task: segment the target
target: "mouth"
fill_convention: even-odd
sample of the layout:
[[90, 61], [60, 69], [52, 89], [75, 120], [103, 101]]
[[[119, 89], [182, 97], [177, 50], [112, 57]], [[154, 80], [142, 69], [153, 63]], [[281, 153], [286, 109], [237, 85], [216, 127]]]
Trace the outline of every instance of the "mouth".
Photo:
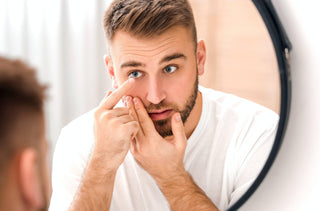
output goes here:
[[163, 120], [169, 118], [172, 113], [173, 113], [173, 109], [168, 109], [166, 110], [161, 110], [149, 112], [149, 114], [150, 118], [154, 121]]

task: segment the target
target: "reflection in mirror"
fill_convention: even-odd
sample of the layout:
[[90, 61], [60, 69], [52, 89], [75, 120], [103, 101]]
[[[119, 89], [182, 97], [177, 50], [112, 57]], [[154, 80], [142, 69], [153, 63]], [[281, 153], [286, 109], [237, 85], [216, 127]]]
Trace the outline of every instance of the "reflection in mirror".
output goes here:
[[280, 86], [279, 75], [276, 57], [271, 39], [266, 27], [258, 11], [252, 1], [248, 0], [235, 1], [215, 0], [191, 0], [194, 11], [198, 32], [198, 38], [206, 40], [207, 52], [206, 70], [204, 76], [200, 77], [200, 83], [205, 86], [242, 97], [267, 107], [279, 114], [280, 104]]
[[[70, 204], [72, 198], [80, 200], [85, 193], [85, 184], [80, 183], [83, 174], [85, 179], [93, 175], [83, 171], [98, 166], [107, 167], [111, 163], [110, 180], [103, 180], [97, 185], [113, 187], [104, 193], [109, 199], [105, 206], [110, 206], [111, 210], [199, 210], [205, 207], [206, 210], [226, 210], [243, 196], [259, 174], [267, 159], [274, 141], [278, 121], [280, 86], [276, 58], [270, 38], [261, 18], [251, 1], [195, 1], [191, 1], [194, 8], [200, 38], [204, 38], [207, 43], [208, 59], [204, 70], [205, 52], [203, 42], [199, 42], [196, 56], [189, 31], [180, 23], [168, 28], [158, 30], [170, 20], [161, 21], [157, 26], [159, 20], [178, 16], [189, 9], [178, 10], [187, 5], [184, 1], [170, 1], [170, 5], [147, 0], [143, 1], [126, 1], [111, 4], [111, 9], [105, 19], [104, 26], [113, 26], [106, 29], [110, 55], [105, 57], [108, 72], [113, 80], [113, 87], [120, 93], [109, 96], [96, 110], [83, 115], [64, 128], [57, 142], [53, 167], [53, 193], [50, 205], [54, 211]], [[129, 97], [126, 103], [133, 117], [129, 118], [127, 113], [120, 115], [109, 115], [115, 111], [114, 106], [125, 95], [142, 99], [133, 103]], [[251, 100], [257, 104], [220, 92], [201, 87], [197, 93], [196, 73], [197, 67], [200, 75], [205, 71], [205, 75], [200, 77], [202, 85]], [[133, 121], [139, 122], [138, 131], [133, 131], [134, 127], [124, 126], [120, 120], [122, 115]], [[86, 158], [97, 155], [98, 165], [94, 162], [87, 162]], [[115, 30], [117, 23], [112, 22], [125, 21], [121, 30]], [[127, 81], [131, 76], [135, 87], [129, 90]], [[176, 110], [182, 115], [183, 125], [181, 119], [174, 115]], [[128, 148], [129, 136], [131, 145], [129, 153]], [[95, 135], [91, 129], [95, 124]]]

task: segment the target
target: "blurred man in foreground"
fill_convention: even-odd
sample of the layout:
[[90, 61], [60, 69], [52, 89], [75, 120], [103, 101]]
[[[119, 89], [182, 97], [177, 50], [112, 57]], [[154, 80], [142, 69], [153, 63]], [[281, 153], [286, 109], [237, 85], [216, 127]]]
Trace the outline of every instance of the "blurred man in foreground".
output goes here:
[[0, 211], [19, 210], [47, 210], [49, 202], [50, 192], [47, 167], [47, 142], [45, 136], [45, 124], [43, 107], [45, 87], [39, 84], [36, 79], [34, 70], [17, 60], [10, 60], [0, 57]]
[[[0, 159], [0, 211], [44, 211], [48, 210], [49, 200], [51, 192], [47, 166], [47, 142], [45, 134], [45, 124], [43, 107], [45, 95], [45, 86], [43, 86], [37, 81], [34, 70], [19, 60], [12, 60], [0, 57]], [[91, 171], [93, 165], [94, 168], [96, 163], [92, 162], [88, 167], [87, 176], [84, 175], [82, 185], [85, 187], [90, 186], [90, 182], [96, 178], [91, 176], [105, 170]], [[88, 199], [92, 192], [86, 191], [78, 199], [80, 200], [73, 203], [74, 207], [70, 207], [68, 211], [79, 211], [78, 205], [90, 203]], [[114, 99], [118, 95], [116, 91], [109, 98], [106, 103]], [[105, 197], [100, 194], [94, 194], [96, 199]], [[132, 123], [137, 125], [139, 123]]]

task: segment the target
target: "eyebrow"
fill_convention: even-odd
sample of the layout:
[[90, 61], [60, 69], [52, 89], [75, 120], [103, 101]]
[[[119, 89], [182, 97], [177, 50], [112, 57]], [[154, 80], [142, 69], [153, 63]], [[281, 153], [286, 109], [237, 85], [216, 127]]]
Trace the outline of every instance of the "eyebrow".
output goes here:
[[120, 65], [120, 69], [127, 67], [140, 67], [145, 66], [145, 65], [139, 62], [133, 61], [130, 61], [126, 62]]
[[[187, 58], [184, 54], [180, 53], [174, 53], [174, 54], [164, 57], [160, 62], [160, 64], [166, 62], [168, 62], [175, 59], [179, 59], [181, 58], [185, 60]], [[132, 61], [127, 61], [120, 65], [120, 69], [127, 67], [145, 67], [145, 64], [140, 63], [142, 62]]]
[[173, 54], [165, 57], [159, 62], [161, 63], [168, 62], [175, 59], [179, 59], [181, 58], [185, 60], [186, 58], [186, 56], [184, 54], [180, 53], [175, 53]]

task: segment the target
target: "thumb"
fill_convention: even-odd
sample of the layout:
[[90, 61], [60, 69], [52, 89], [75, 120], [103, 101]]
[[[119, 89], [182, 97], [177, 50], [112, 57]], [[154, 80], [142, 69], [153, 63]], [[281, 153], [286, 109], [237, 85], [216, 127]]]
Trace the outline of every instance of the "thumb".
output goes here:
[[173, 135], [177, 145], [181, 146], [185, 146], [187, 139], [185, 134], [183, 122], [182, 122], [180, 113], [175, 113], [172, 117], [171, 122]]

